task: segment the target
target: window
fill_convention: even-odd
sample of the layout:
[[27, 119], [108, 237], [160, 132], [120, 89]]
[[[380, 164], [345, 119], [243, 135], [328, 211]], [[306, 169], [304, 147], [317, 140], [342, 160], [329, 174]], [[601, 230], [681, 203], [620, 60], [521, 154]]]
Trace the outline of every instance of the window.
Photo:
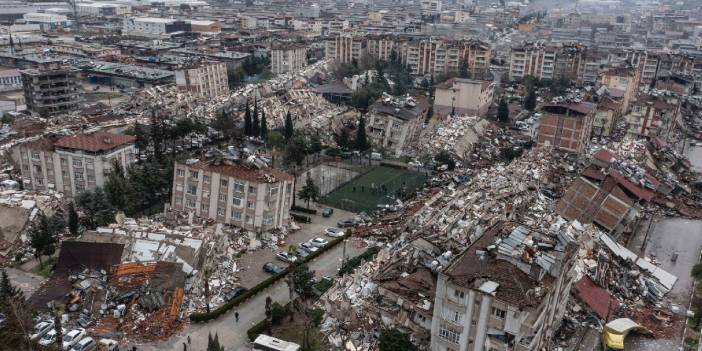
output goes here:
[[177, 169], [176, 173], [178, 177], [184, 177], [185, 175], [185, 170], [181, 169]]
[[[86, 168], [91, 169], [95, 168], [94, 167], [94, 163], [93, 160], [89, 160], [91, 159], [87, 160], [86, 161]], [[112, 164], [112, 161], [110, 161], [110, 164]]]
[[500, 319], [504, 319], [505, 317], [506, 312], [505, 311], [495, 307], [492, 307], [491, 312], [491, 314], [495, 317]]
[[77, 180], [81, 180], [81, 182], [84, 178], [83, 177], [83, 173], [78, 171], [74, 172], [74, 178]]
[[62, 177], [67, 178], [69, 177], [69, 172], [64, 170], [63, 172], [62, 170]]
[[37, 173], [42, 173], [42, 167], [39, 165], [34, 165], [34, 172]]
[[263, 222], [264, 225], [272, 225], [273, 221], [273, 217], [272, 215], [268, 215], [264, 217]]
[[226, 201], [226, 194], [220, 194], [219, 193], [218, 198], [219, 201], [224, 201], [222, 202]]
[[289, 182], [286, 186], [286, 193], [291, 194], [292, 190], [292, 186]]
[[74, 159], [73, 162], [73, 166], [76, 167], [82, 167], [82, 160], [78, 159]]
[[202, 194], [202, 198], [206, 198], [205, 199], [209, 198], [210, 193], [208, 192], [210, 191], [203, 191]]
[[249, 190], [248, 190], [250, 194], [256, 194], [257, 190], [257, 188], [253, 186], [249, 186]]
[[242, 202], [242, 199], [238, 197], [233, 197], [232, 202], [233, 204], [237, 206], [241, 206]]
[[460, 337], [460, 333], [458, 333], [444, 326], [441, 326], [440, 329], [439, 335], [440, 337], [449, 341], [453, 343], [458, 344]]
[[223, 187], [227, 187], [228, 185], [228, 180], [224, 179], [220, 180], [220, 185]]
[[242, 212], [240, 211], [238, 211], [232, 210], [231, 215], [232, 219], [239, 221], [241, 221], [242, 216]]
[[201, 211], [206, 212], [209, 210], [209, 205], [207, 204], [201, 204]]
[[35, 183], [36, 181], [36, 184], [41, 186], [42, 184], [43, 186], [43, 179], [41, 178], [36, 178]]
[[243, 193], [245, 191], [245, 187], [243, 183], [237, 182], [235, 182], [234, 185], [234, 190], [235, 192], [239, 192]]
[[256, 208], [255, 207], [255, 203], [252, 201], [247, 201], [247, 208], [252, 209]]
[[273, 197], [277, 196], [279, 188], [276, 186], [277, 187], [272, 187], [270, 190], [270, 196]]
[[188, 189], [187, 193], [192, 195], [196, 195], [197, 191], [197, 186], [195, 185], [188, 185]]
[[32, 160], [40, 160], [40, 153], [38, 152], [32, 152], [31, 155]]
[[95, 182], [95, 178], [94, 175], [90, 175], [90, 173], [87, 177], [87, 181], [90, 182]]
[[446, 320], [448, 320], [456, 324], [462, 324], [464, 316], [464, 314], [449, 308], [444, 307], [443, 311], [442, 312], [442, 317]]
[[456, 289], [455, 291], [454, 289], [454, 297], [461, 299], [465, 298], [465, 293], [462, 291]]
[[175, 204], [179, 206], [182, 204], [182, 198], [178, 197], [176, 197], [175, 200]]
[[175, 186], [177, 192], [182, 192], [184, 188], [182, 184], [176, 184], [176, 188]]
[[220, 216], [224, 216], [225, 212], [225, 209], [223, 208], [218, 208], [217, 211], [217, 215]]
[[195, 202], [194, 200], [186, 199], [186, 207], [191, 208], [195, 208], [196, 203]]
[[197, 171], [190, 171], [190, 177], [194, 178], [198, 178], [199, 174], [199, 172]]
[[211, 177], [210, 176], [204, 175], [203, 177], [203, 181], [206, 182], [208, 182], [209, 183], [211, 179]]

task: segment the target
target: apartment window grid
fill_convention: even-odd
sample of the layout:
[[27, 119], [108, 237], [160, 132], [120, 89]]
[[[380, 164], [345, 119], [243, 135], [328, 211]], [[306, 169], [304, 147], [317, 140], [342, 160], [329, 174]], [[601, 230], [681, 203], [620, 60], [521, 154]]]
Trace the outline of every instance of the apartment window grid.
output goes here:
[[495, 307], [492, 307], [491, 310], [491, 314], [495, 317], [499, 319], [504, 319], [506, 314], [506, 311], [500, 309]]
[[243, 193], [245, 191], [245, 187], [243, 183], [237, 182], [235, 182], [234, 185], [234, 191], [237, 192]]
[[226, 194], [219, 194], [218, 196], [218, 200], [222, 202], [226, 201]]
[[195, 201], [190, 199], [186, 199], [186, 207], [189, 208], [195, 208], [196, 203], [195, 202]]
[[180, 177], [184, 177], [185, 175], [185, 170], [181, 169], [178, 169], [176, 172], [177, 176]]
[[457, 332], [450, 329], [445, 326], [440, 326], [439, 336], [442, 338], [455, 344], [458, 344], [459, 342], [460, 337], [460, 333]]
[[199, 175], [199, 172], [197, 171], [190, 171], [190, 176], [193, 178], [197, 179]]
[[232, 199], [232, 203], [235, 205], [240, 207], [242, 204], [242, 198], [237, 197], [233, 197]]
[[241, 221], [242, 217], [242, 212], [240, 211], [232, 210], [231, 215], [232, 219], [239, 221]]
[[187, 193], [191, 195], [196, 195], [197, 193], [197, 186], [195, 185], [188, 185], [188, 188]]

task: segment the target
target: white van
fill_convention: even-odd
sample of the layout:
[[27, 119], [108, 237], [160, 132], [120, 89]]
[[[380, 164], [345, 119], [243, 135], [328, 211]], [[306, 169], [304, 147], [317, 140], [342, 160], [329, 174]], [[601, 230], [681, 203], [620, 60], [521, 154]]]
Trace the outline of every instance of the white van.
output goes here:
[[94, 340], [90, 337], [85, 337], [82, 339], [69, 350], [74, 351], [87, 351], [92, 350], [96, 348], [96, 344]]

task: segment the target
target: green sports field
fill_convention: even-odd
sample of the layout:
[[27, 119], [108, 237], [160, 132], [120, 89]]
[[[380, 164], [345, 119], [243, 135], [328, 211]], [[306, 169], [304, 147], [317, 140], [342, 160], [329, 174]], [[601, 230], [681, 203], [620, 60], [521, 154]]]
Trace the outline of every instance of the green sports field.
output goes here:
[[378, 166], [365, 173], [361, 174], [340, 187], [331, 192], [324, 197], [321, 202], [330, 206], [356, 212], [364, 211], [369, 212], [376, 210], [378, 204], [392, 204], [398, 195], [409, 194], [413, 192], [424, 184], [426, 177], [424, 174], [396, 168], [383, 166]]

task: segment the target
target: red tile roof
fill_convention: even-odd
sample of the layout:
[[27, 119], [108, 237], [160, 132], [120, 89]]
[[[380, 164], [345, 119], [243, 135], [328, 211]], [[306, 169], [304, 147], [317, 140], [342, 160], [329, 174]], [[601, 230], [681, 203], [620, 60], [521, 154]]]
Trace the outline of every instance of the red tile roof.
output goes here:
[[629, 180], [616, 170], [610, 170], [609, 175], [614, 177], [618, 182], [622, 186], [633, 194], [640, 199], [647, 201], [651, 201], [655, 195], [655, 193], [634, 183]]
[[129, 143], [136, 141], [136, 137], [128, 135], [115, 134], [106, 132], [99, 131], [94, 133], [71, 136], [64, 137], [55, 142], [54, 146], [64, 148], [93, 152], [104, 151], [108, 151]]
[[620, 302], [607, 291], [594, 283], [588, 276], [585, 276], [575, 284], [576, 296], [588, 305], [597, 315], [606, 320], [615, 314], [613, 313], [618, 309]]

